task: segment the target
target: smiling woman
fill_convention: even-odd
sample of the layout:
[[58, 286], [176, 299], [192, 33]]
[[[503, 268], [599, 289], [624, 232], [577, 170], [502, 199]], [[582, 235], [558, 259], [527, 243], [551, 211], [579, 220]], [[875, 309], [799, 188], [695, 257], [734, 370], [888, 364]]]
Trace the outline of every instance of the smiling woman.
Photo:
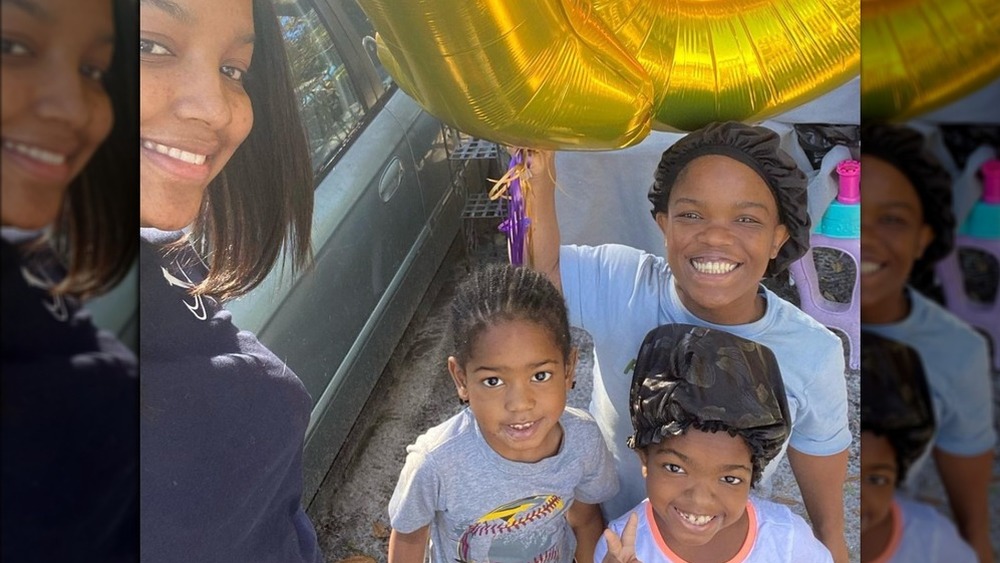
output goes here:
[[[134, 33], [134, 0], [93, 1], [85, 10], [77, 3], [60, 0], [3, 0], [2, 79], [2, 200], [0, 204], [3, 226], [31, 230], [52, 226], [49, 237], [69, 272], [52, 290], [83, 296], [103, 292], [122, 279], [135, 255], [139, 242], [125, 233], [132, 233], [138, 195], [128, 186], [135, 172], [130, 159], [122, 158], [134, 145], [134, 77], [125, 71], [134, 67], [135, 55], [122, 52], [123, 35]], [[110, 18], [110, 6], [115, 6], [115, 19]]]
[[118, 341], [95, 328], [77, 300], [103, 292], [121, 280], [135, 256], [138, 242], [133, 235], [138, 200], [131, 177], [136, 170], [132, 149], [136, 135], [130, 69], [134, 67], [135, 53], [123, 46], [135, 33], [135, 3], [130, 0], [2, 0], [0, 133], [2, 137], [2, 340], [2, 559], [6, 561], [131, 560], [137, 555], [135, 531], [138, 517], [137, 384], [134, 355]]
[[226, 300], [247, 292], [262, 281], [284, 249], [295, 267], [307, 265], [311, 254], [309, 245], [313, 179], [306, 143], [288, 73], [288, 63], [272, 4], [264, 0], [216, 2], [204, 7], [197, 3], [167, 0], [142, 0], [140, 43], [140, 219], [142, 226], [172, 231], [191, 226], [191, 241], [207, 254], [210, 247], [226, 249], [212, 254], [207, 278], [194, 291]]
[[314, 529], [301, 505], [303, 442], [312, 400], [295, 374], [252, 335], [235, 327], [222, 303], [259, 285], [283, 250], [297, 267], [308, 262], [313, 180], [308, 150], [290, 80], [281, 33], [270, 0], [141, 0], [139, 51], [140, 63], [140, 348], [142, 373], [140, 418], [141, 512], [141, 559], [150, 563], [184, 561], [242, 562], [251, 561], [314, 562], [321, 560]]

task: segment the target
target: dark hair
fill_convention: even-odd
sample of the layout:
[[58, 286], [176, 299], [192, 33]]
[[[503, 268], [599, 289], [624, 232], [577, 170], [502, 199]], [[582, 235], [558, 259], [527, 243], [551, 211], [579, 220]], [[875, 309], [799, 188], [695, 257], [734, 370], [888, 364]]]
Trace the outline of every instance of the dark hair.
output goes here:
[[742, 436], [749, 449], [752, 462], [752, 486], [758, 482], [766, 465], [778, 455], [789, 434], [790, 420], [786, 394], [777, 361], [772, 351], [763, 345], [720, 330], [685, 324], [669, 324], [655, 328], [647, 334], [638, 352], [630, 390], [630, 411], [634, 432], [628, 441], [629, 448], [642, 449], [661, 442], [665, 437], [683, 434], [690, 428], [708, 432], [727, 431], [731, 436]]
[[523, 320], [534, 322], [548, 329], [566, 360], [572, 350], [566, 306], [562, 296], [552, 283], [542, 274], [525, 267], [515, 267], [508, 264], [491, 264], [473, 272], [467, 279], [460, 284], [452, 301], [450, 330], [453, 347], [453, 354], [461, 364], [465, 364], [477, 337], [485, 329], [502, 321]]
[[253, 0], [253, 15], [256, 40], [252, 62], [245, 79], [245, 87], [253, 107], [254, 123], [249, 135], [218, 176], [209, 185], [199, 214], [193, 226], [193, 242], [209, 263], [209, 273], [206, 279], [191, 291], [225, 300], [247, 293], [262, 282], [283, 252], [283, 258], [291, 258], [292, 271], [309, 266], [311, 262], [311, 227], [314, 181], [307, 141], [298, 110], [298, 100], [291, 81], [289, 64], [280, 27], [271, 0]]
[[729, 157], [751, 168], [763, 179], [775, 199], [779, 222], [788, 229], [789, 238], [779, 250], [777, 256], [769, 261], [765, 275], [770, 277], [780, 273], [809, 250], [811, 220], [808, 214], [807, 197], [807, 178], [794, 161], [780, 146], [780, 137], [773, 131], [763, 127], [756, 127], [737, 122], [710, 123], [684, 136], [664, 151], [654, 175], [654, 183], [648, 192], [648, 199], [653, 205], [652, 216], [667, 212], [670, 194], [673, 188], [682, 178], [690, 163], [701, 156], [718, 155]]
[[139, 194], [135, 184], [138, 173], [138, 164], [135, 153], [138, 136], [138, 110], [135, 93], [138, 58], [135, 41], [138, 31], [136, 0], [112, 0], [115, 30], [114, 53], [104, 84], [112, 105], [114, 120], [112, 130], [77, 177], [70, 183], [58, 216], [49, 235], [48, 240], [65, 266], [68, 274], [50, 291], [55, 294], [68, 294], [85, 297], [105, 292], [119, 282], [127, 273], [137, 254], [139, 243], [137, 235]]
[[861, 331], [861, 413], [860, 427], [862, 431], [869, 431], [879, 436], [885, 436], [893, 447], [897, 464], [897, 486], [903, 482], [912, 464], [919, 458], [933, 438], [935, 423], [929, 388], [921, 359], [917, 351], [907, 345], [867, 331]]
[[[934, 237], [920, 258], [915, 261], [911, 274], [911, 280], [925, 280], [932, 271], [934, 264], [949, 254], [954, 247], [956, 219], [952, 209], [951, 177], [935, 156], [925, 147], [924, 137], [915, 130], [906, 127], [879, 123], [868, 123], [861, 127], [861, 155], [879, 158], [903, 173], [912, 185], [921, 203], [923, 222], [931, 227]], [[923, 290], [927, 287], [917, 287]]]

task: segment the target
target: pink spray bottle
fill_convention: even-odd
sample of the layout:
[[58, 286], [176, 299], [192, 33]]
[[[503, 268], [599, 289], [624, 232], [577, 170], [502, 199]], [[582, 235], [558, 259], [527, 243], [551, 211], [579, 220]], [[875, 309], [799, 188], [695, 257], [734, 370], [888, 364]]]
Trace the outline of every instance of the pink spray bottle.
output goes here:
[[936, 265], [936, 272], [941, 282], [948, 309], [987, 336], [991, 342], [994, 369], [1000, 370], [1000, 299], [995, 293], [992, 302], [984, 302], [970, 297], [965, 291], [965, 277], [959, 261], [959, 249], [970, 249], [978, 251], [1000, 263], [1000, 159], [991, 159], [982, 165], [983, 189], [982, 196], [960, 227], [954, 251]]
[[[850, 369], [859, 369], [860, 361], [860, 268], [860, 162], [853, 160], [843, 160], [838, 165], [839, 184], [837, 197], [826, 210], [818, 230], [811, 235], [811, 249], [801, 258], [790, 266], [790, 272], [798, 292], [802, 310], [827, 327], [838, 329], [847, 336], [850, 348], [849, 365]], [[812, 248], [827, 248], [841, 251], [853, 260], [855, 268], [855, 279], [850, 301], [846, 303], [829, 300], [822, 294], [812, 252]]]

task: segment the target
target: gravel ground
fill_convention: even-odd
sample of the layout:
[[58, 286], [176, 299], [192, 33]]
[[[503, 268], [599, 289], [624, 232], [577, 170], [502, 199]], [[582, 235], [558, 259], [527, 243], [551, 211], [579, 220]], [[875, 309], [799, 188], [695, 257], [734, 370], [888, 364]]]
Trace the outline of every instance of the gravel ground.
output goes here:
[[[355, 563], [382, 562], [386, 560], [389, 530], [386, 508], [405, 458], [405, 448], [422, 432], [458, 412], [461, 408], [445, 366], [446, 353], [440, 340], [445, 328], [447, 304], [456, 281], [468, 272], [473, 259], [462, 257], [445, 265], [436, 286], [430, 291], [423, 310], [411, 325], [394, 354], [352, 435], [353, 448], [347, 462], [337, 460], [342, 472], [329, 477], [308, 511], [318, 531], [322, 549], [328, 562]], [[845, 486], [845, 507], [847, 544], [852, 554], [857, 554], [860, 548], [858, 524], [860, 514], [858, 445], [856, 439], [850, 449], [848, 476]], [[854, 275], [853, 266], [833, 256], [820, 253], [816, 259], [824, 280], [821, 287], [830, 299], [848, 300]], [[587, 332], [574, 329], [574, 341], [580, 349], [576, 389], [570, 392], [569, 405], [586, 408], [592, 388], [592, 343]], [[758, 489], [758, 494], [788, 505], [801, 516], [806, 516], [800, 493], [786, 458], [768, 485]], [[859, 371], [849, 369], [845, 374], [849, 397], [851, 432], [857, 438], [860, 384]], [[927, 471], [924, 499], [947, 510], [943, 492], [932, 471]], [[994, 545], [1000, 544], [1000, 479], [995, 479], [991, 491]], [[797, 304], [797, 295], [785, 279], [767, 284], [780, 295]], [[993, 474], [1000, 475], [999, 461]], [[857, 555], [852, 555], [852, 562], [858, 561]], [[491, 258], [498, 257], [494, 248]]]

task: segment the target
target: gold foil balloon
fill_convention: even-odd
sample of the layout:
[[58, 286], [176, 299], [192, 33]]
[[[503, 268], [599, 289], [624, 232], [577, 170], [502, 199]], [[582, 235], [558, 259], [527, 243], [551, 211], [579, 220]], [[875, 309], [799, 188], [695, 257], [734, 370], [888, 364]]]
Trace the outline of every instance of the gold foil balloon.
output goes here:
[[651, 76], [654, 88], [653, 129], [693, 130], [715, 120], [758, 121], [822, 95], [856, 76], [859, 70], [859, 0], [591, 0], [595, 10]]
[[535, 0], [358, 0], [378, 31], [378, 56], [399, 85], [433, 115], [473, 135], [510, 145], [557, 149], [617, 149], [636, 144], [649, 134], [653, 87], [646, 72], [594, 14], [586, 0], [539, 1]]
[[1000, 76], [1000, 4], [995, 0], [862, 0], [862, 42], [864, 54], [861, 67], [861, 106], [863, 119], [905, 120], [930, 111], [963, 97]]
[[378, 56], [400, 86], [432, 114], [472, 134], [511, 145], [561, 149], [613, 149], [634, 145], [647, 135], [650, 127], [667, 130], [691, 130], [718, 120], [760, 121], [824, 94], [858, 75], [860, 11], [855, 0], [358, 0], [378, 30]]

